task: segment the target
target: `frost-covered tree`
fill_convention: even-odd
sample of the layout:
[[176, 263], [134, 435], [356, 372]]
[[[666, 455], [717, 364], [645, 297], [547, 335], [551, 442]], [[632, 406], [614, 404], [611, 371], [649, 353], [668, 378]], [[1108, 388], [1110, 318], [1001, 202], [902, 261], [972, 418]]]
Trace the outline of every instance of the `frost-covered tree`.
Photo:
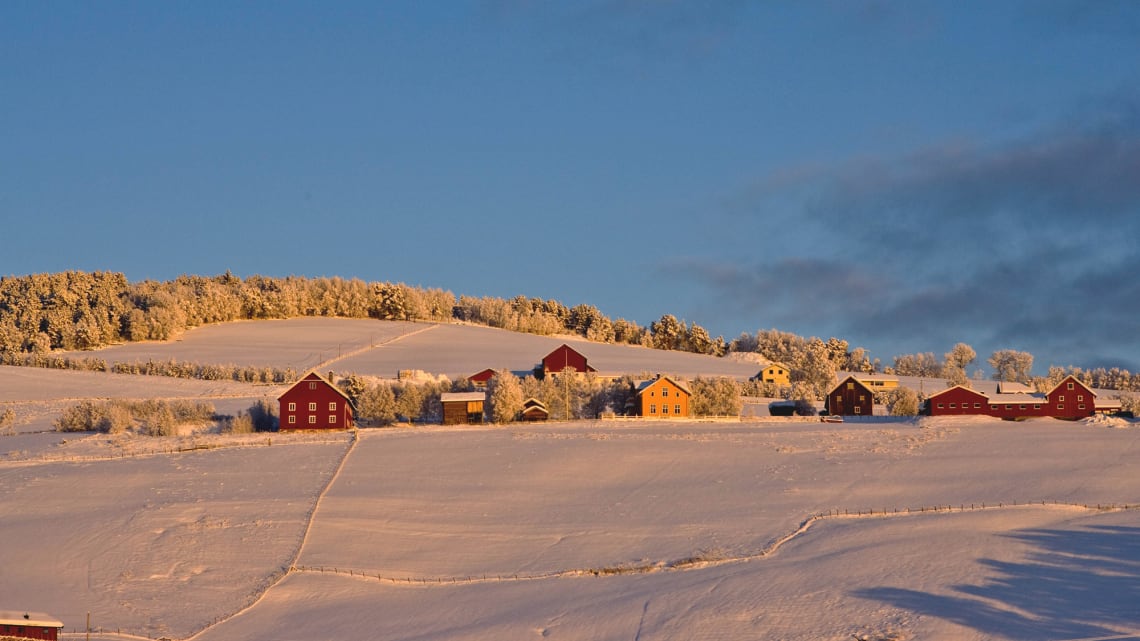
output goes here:
[[988, 361], [994, 371], [993, 380], [1026, 383], [1030, 382], [1030, 374], [1034, 358], [1031, 353], [1009, 349], [994, 351]]
[[507, 423], [516, 420], [523, 408], [524, 397], [521, 385], [518, 378], [509, 371], [497, 371], [488, 382], [488, 409], [491, 420], [495, 423]]
[[901, 376], [938, 377], [942, 372], [942, 367], [938, 362], [933, 353], [928, 352], [924, 353], [902, 355], [894, 357], [894, 374]]
[[739, 416], [743, 406], [739, 383], [727, 377], [708, 378], [698, 377], [689, 383], [689, 388], [692, 393], [690, 401], [690, 413], [695, 416]]
[[918, 414], [919, 406], [919, 401], [917, 393], [913, 390], [908, 388], [900, 387], [888, 392], [886, 404], [889, 414], [893, 416], [912, 416]]

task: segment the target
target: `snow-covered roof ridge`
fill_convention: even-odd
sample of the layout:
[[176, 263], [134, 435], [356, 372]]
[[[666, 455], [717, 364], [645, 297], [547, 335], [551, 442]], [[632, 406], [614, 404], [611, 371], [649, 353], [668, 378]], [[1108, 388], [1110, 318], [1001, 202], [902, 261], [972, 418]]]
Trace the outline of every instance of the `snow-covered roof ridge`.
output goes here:
[[0, 610], [0, 625], [21, 625], [45, 627], [54, 627], [59, 628], [63, 627], [63, 622], [45, 613], [37, 612]]

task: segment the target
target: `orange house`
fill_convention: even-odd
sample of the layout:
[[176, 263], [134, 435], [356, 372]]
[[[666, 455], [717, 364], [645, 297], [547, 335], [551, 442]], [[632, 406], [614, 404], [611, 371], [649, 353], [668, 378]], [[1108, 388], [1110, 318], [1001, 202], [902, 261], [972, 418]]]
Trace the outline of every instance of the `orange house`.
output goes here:
[[659, 376], [652, 380], [642, 382], [637, 389], [639, 416], [650, 418], [667, 418], [688, 417], [690, 413], [690, 403], [691, 391], [685, 386], [666, 376]]

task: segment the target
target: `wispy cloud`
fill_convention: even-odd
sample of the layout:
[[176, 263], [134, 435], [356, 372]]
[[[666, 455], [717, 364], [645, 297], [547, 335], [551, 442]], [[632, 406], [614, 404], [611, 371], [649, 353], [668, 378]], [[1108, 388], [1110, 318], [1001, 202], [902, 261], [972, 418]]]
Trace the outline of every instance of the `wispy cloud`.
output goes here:
[[[746, 268], [712, 261], [688, 265], [689, 276], [705, 284], [733, 313], [762, 313], [759, 325], [788, 322], [789, 329], [812, 324], [821, 312], [837, 315], [833, 325], [856, 341], [926, 343], [928, 352], [960, 340], [997, 348], [1039, 349], [1053, 359], [1079, 364], [1121, 362], [1140, 365], [1134, 342], [1140, 307], [1140, 256], [1134, 246], [1140, 235], [1140, 116], [1135, 102], [1125, 101], [1111, 110], [1095, 110], [1016, 142], [991, 146], [956, 142], [894, 158], [857, 159], [837, 167], [780, 173], [748, 196], [760, 213], [773, 201], [797, 201], [795, 215], [807, 229], [796, 232], [813, 241], [791, 251], [783, 250]], [[1094, 346], [1119, 344], [1127, 355]], [[757, 212], [757, 227], [771, 224]]]

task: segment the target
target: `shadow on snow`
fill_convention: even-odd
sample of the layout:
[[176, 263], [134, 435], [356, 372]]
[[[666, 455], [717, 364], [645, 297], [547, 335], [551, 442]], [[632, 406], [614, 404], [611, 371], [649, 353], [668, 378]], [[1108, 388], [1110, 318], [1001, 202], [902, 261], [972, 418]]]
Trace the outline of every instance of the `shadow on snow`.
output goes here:
[[1004, 535], [1035, 546], [1024, 562], [1013, 563], [986, 559], [979, 561], [993, 573], [983, 584], [952, 586], [957, 595], [944, 595], [891, 587], [879, 587], [855, 591], [854, 596], [888, 603], [917, 613], [941, 618], [975, 630], [984, 635], [1027, 641], [1108, 636], [1119, 632], [1110, 626], [1133, 628], [1140, 623], [1140, 528], [1115, 526], [1091, 526], [1075, 530], [1047, 529], [1028, 529]]

